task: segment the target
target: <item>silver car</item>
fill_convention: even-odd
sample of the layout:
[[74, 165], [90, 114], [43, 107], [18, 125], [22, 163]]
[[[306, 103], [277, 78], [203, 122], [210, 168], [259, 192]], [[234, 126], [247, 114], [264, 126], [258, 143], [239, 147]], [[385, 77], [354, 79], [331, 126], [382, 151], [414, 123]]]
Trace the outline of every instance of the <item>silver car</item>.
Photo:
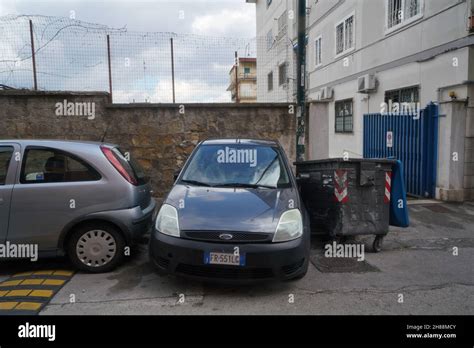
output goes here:
[[37, 245], [41, 256], [58, 256], [66, 254], [77, 268], [94, 273], [110, 271], [123, 261], [128, 246], [151, 228], [151, 224], [156, 205], [147, 179], [139, 165], [126, 153], [122, 152], [116, 145], [101, 143], [46, 140], [0, 140], [0, 244], [21, 245]]

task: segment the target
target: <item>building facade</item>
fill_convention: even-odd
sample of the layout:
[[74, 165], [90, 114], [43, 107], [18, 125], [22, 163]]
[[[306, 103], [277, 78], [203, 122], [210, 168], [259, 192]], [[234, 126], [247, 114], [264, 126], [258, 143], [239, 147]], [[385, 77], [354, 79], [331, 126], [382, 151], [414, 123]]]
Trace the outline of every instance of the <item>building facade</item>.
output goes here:
[[256, 58], [244, 57], [246, 58], [238, 58], [238, 63], [232, 67], [229, 73], [229, 86], [226, 90], [231, 92], [231, 98], [232, 102], [241, 103], [253, 103], [257, 102], [257, 65]]
[[295, 63], [296, 23], [297, 18], [295, 8], [296, 4], [296, 0], [246, 0], [247, 3], [255, 4], [257, 21], [256, 25], [257, 41], [257, 102], [294, 102], [296, 99], [296, 67]]
[[[440, 113], [437, 189], [437, 198], [450, 197], [474, 197], [474, 101], [474, 71], [473, 0], [307, 0], [307, 29], [306, 84], [309, 115], [307, 122], [307, 159], [317, 159], [331, 157], [363, 157], [363, 114], [391, 111], [392, 104], [405, 103], [421, 108], [432, 102], [439, 105]], [[264, 31], [273, 23], [265, 1], [257, 1], [257, 27]], [[270, 6], [281, 7], [295, 8], [295, 1], [273, 0]], [[450, 160], [454, 152], [462, 155], [463, 166]], [[257, 95], [265, 94], [265, 89], [258, 84]], [[462, 108], [453, 108], [449, 103], [462, 103]], [[276, 58], [269, 56], [256, 58], [263, 61]], [[462, 139], [459, 145], [452, 139]]]

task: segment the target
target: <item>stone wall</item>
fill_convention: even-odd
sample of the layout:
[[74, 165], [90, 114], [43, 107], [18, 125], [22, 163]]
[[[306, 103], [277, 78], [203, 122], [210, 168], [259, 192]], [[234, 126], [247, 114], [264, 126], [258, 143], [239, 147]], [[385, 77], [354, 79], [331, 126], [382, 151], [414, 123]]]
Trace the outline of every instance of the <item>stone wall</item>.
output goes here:
[[[295, 115], [290, 114], [288, 104], [182, 104], [109, 104], [108, 93], [98, 92], [85, 93], [62, 92], [0, 91], [0, 139], [17, 138], [58, 139], [100, 141], [105, 134], [104, 141], [118, 144], [123, 150], [128, 151], [142, 164], [150, 178], [156, 198], [160, 200], [165, 196], [172, 184], [173, 172], [182, 165], [196, 144], [201, 140], [208, 138], [228, 138], [235, 137], [269, 139], [280, 140], [291, 162], [295, 160]], [[94, 116], [57, 116], [57, 103], [65, 103], [94, 103]]]

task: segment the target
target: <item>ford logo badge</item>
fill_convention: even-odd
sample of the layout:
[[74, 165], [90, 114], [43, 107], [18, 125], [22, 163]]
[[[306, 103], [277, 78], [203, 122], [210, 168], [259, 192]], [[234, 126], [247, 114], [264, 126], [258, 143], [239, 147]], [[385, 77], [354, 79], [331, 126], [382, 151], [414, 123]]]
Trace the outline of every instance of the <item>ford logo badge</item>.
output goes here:
[[233, 235], [225, 233], [221, 234], [219, 236], [220, 239], [227, 240], [231, 240], [233, 237]]

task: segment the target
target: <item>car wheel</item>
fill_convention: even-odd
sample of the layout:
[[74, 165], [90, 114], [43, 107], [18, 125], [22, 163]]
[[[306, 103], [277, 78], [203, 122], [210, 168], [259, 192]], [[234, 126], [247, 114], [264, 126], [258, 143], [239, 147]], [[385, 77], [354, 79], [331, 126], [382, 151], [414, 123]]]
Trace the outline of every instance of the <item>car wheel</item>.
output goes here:
[[373, 243], [372, 247], [374, 252], [377, 253], [381, 251], [383, 246], [383, 236], [376, 236]]
[[108, 272], [114, 269], [123, 261], [124, 257], [125, 240], [119, 231], [115, 228], [107, 224], [95, 223], [81, 226], [73, 232], [67, 247], [67, 253], [73, 264], [79, 269], [93, 273], [99, 273]]

